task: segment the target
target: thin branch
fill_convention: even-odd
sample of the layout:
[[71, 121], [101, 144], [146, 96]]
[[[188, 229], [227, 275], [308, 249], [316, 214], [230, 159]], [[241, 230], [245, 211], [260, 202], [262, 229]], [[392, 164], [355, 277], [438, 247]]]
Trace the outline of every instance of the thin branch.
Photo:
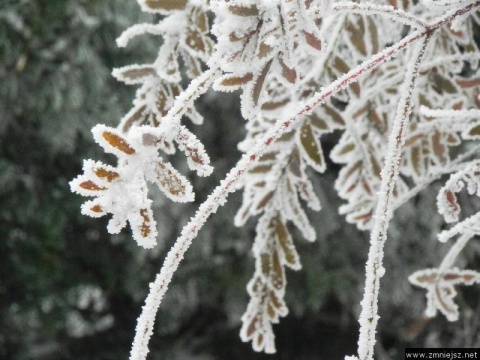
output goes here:
[[118, 47], [123, 48], [127, 46], [128, 44], [134, 37], [148, 33], [149, 34], [160, 36], [160, 35], [164, 35], [165, 31], [159, 24], [154, 24], [144, 23], [142, 24], [137, 24], [130, 27], [126, 30], [117, 38], [116, 42]]
[[428, 107], [422, 105], [420, 108], [420, 114], [424, 116], [436, 118], [480, 118], [480, 110], [478, 109], [455, 110], [447, 109], [432, 109]]
[[371, 3], [360, 4], [355, 2], [341, 2], [333, 5], [332, 10], [342, 13], [352, 13], [370, 15], [381, 15], [385, 17], [401, 23], [419, 29], [426, 29], [428, 24], [421, 19], [400, 9], [396, 9], [392, 6], [384, 5], [378, 5]]
[[[453, 246], [449, 250], [442, 261], [438, 269], [439, 273], [441, 274], [445, 272], [450, 269], [453, 265], [456, 259], [468, 242], [475, 234], [474, 232], [467, 231], [462, 233]], [[478, 217], [475, 219], [478, 220]]]
[[219, 68], [211, 68], [190, 82], [188, 86], [175, 100], [174, 104], [163, 118], [160, 127], [167, 131], [169, 127], [178, 127], [180, 123], [181, 118], [187, 111], [193, 107], [194, 101], [208, 90], [213, 82], [220, 74]]
[[405, 134], [412, 108], [412, 96], [415, 88], [420, 66], [425, 56], [426, 49], [432, 34], [428, 34], [423, 41], [414, 48], [413, 55], [407, 67], [407, 73], [402, 87], [401, 94], [388, 144], [388, 151], [381, 174], [382, 180], [379, 193], [379, 197], [374, 216], [373, 228], [371, 233], [370, 246], [366, 268], [365, 292], [362, 302], [362, 309], [359, 320], [360, 324], [360, 335], [358, 343], [359, 360], [369, 360], [373, 359], [374, 346], [376, 341], [375, 336], [378, 319], [378, 299], [380, 279], [384, 274], [385, 270], [383, 266], [384, 245], [387, 238], [388, 226], [393, 214], [393, 193], [399, 174], [399, 164], [405, 140]]

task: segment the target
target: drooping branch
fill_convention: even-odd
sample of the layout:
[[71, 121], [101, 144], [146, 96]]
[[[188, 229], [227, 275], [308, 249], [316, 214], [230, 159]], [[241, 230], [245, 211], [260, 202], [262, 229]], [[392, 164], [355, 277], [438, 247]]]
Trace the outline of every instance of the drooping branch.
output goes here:
[[366, 277], [364, 297], [362, 301], [362, 310], [360, 316], [360, 335], [358, 343], [358, 355], [361, 360], [373, 360], [376, 327], [378, 322], [378, 299], [380, 280], [385, 271], [383, 267], [384, 244], [387, 238], [387, 229], [393, 213], [393, 193], [399, 173], [398, 169], [405, 138], [405, 134], [412, 108], [412, 97], [416, 84], [420, 66], [425, 56], [425, 52], [431, 36], [427, 35], [423, 41], [415, 46], [411, 60], [408, 64], [406, 78], [402, 87], [401, 94], [388, 144], [388, 150], [381, 176], [382, 180], [377, 205], [375, 210], [373, 228], [371, 233], [370, 246], [366, 268]]
[[[154, 282], [150, 286], [150, 291], [139, 318], [130, 358], [132, 360], [142, 360], [146, 358], [148, 351], [148, 343], [153, 331], [153, 327], [156, 313], [174, 273], [178, 267], [187, 249], [208, 217], [224, 204], [228, 195], [236, 190], [236, 186], [243, 175], [256, 161], [262, 153], [280, 137], [298, 123], [302, 116], [310, 114], [315, 107], [324, 103], [334, 94], [348, 87], [351, 83], [356, 81], [360, 76], [368, 73], [397, 54], [403, 49], [421, 39], [428, 38], [433, 31], [441, 27], [456, 17], [464, 14], [480, 5], [480, 1], [476, 1], [453, 13], [448, 14], [440, 18], [425, 30], [419, 30], [408, 36], [362, 63], [320, 91], [307, 102], [300, 104], [299, 109], [289, 119], [278, 121], [256, 144], [251, 151], [245, 154], [233, 169], [228, 173], [226, 177], [201, 206], [191, 220], [184, 228], [181, 234], [168, 254], [161, 269]], [[425, 40], [418, 48], [422, 55], [426, 44]], [[373, 332], [368, 331], [368, 337], [371, 339], [375, 332], [373, 327]], [[400, 126], [405, 120], [402, 114], [399, 118]], [[373, 350], [374, 339], [370, 344]], [[371, 359], [373, 351], [369, 351]], [[416, 78], [412, 74], [411, 79]], [[403, 134], [403, 128], [399, 134]], [[406, 106], [408, 101], [404, 100]], [[396, 159], [395, 155], [392, 160]]]

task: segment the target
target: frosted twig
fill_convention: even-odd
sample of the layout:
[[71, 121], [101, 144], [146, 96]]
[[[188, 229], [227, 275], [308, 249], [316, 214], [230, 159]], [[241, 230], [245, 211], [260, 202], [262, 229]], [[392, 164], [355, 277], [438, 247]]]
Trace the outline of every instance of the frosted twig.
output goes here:
[[407, 67], [407, 73], [402, 87], [401, 94], [388, 143], [388, 150], [381, 176], [382, 180], [380, 188], [378, 202], [375, 210], [373, 228], [371, 233], [370, 246], [366, 268], [365, 292], [362, 302], [362, 309], [359, 320], [360, 324], [360, 334], [358, 344], [358, 354], [360, 360], [373, 360], [376, 328], [378, 321], [378, 299], [380, 280], [385, 271], [383, 265], [384, 244], [387, 238], [387, 229], [393, 213], [393, 192], [398, 176], [398, 169], [405, 138], [405, 133], [412, 108], [412, 95], [415, 88], [420, 65], [423, 60], [427, 46], [431, 37], [428, 33], [423, 42], [415, 47], [410, 61]]
[[438, 240], [441, 242], [446, 242], [450, 239], [458, 235], [458, 234], [462, 234], [467, 232], [474, 233], [478, 233], [478, 231], [474, 231], [474, 229], [478, 229], [478, 224], [480, 220], [480, 211], [462, 221], [451, 228], [447, 230], [442, 231], [438, 236]]
[[445, 109], [432, 109], [422, 105], [420, 108], [420, 114], [424, 116], [436, 118], [480, 118], [480, 110], [476, 109], [455, 110]]
[[[468, 242], [475, 234], [475, 233], [467, 231], [462, 233], [455, 243], [450, 249], [442, 261], [438, 269], [439, 273], [443, 273], [452, 267], [456, 259]], [[478, 216], [474, 219], [478, 221]]]
[[170, 127], [179, 127], [181, 117], [193, 106], [194, 101], [208, 90], [213, 82], [220, 74], [220, 70], [217, 68], [211, 68], [190, 82], [188, 86], [175, 100], [174, 104], [163, 118], [160, 127], [168, 133], [167, 129]]
[[333, 5], [332, 10], [343, 13], [353, 13], [369, 15], [380, 15], [399, 22], [405, 25], [409, 25], [415, 28], [425, 29], [428, 25], [421, 19], [400, 9], [396, 9], [392, 6], [384, 5], [378, 5], [371, 3], [365, 3], [361, 4], [354, 2], [341, 2]]
[[137, 24], [130, 27], [126, 30], [117, 38], [116, 42], [118, 47], [123, 48], [127, 46], [130, 41], [135, 37], [146, 33], [154, 35], [162, 35], [165, 33], [164, 29], [157, 24], [143, 23], [145, 24]]

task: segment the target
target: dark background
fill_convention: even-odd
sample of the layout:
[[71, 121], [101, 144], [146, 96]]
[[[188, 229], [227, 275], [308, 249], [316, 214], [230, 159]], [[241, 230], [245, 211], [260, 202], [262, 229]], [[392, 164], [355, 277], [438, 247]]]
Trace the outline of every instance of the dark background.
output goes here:
[[[147, 36], [133, 42], [128, 49], [116, 49], [115, 40], [130, 24], [156, 19], [141, 14], [136, 2], [131, 0], [2, 0], [0, 7], [0, 359], [10, 360], [85, 359], [94, 360], [127, 359], [134, 334], [135, 325], [150, 282], [161, 267], [165, 254], [190, 216], [241, 155], [235, 146], [244, 136], [243, 121], [239, 113], [237, 95], [209, 93], [199, 100], [197, 107], [206, 119], [204, 126], [190, 126], [205, 144], [216, 171], [210, 178], [198, 178], [186, 170], [182, 156], [172, 158], [194, 184], [197, 199], [194, 204], [173, 204], [152, 189], [151, 193], [156, 202], [155, 214], [159, 227], [159, 246], [150, 252], [137, 247], [127, 230], [113, 237], [106, 232], [106, 218], [94, 219], [80, 215], [80, 206], [84, 199], [70, 192], [68, 182], [80, 173], [83, 159], [92, 158], [113, 163], [93, 141], [89, 129], [96, 123], [114, 125], [129, 109], [135, 89], [119, 83], [110, 75], [112, 68], [153, 60], [161, 39]], [[251, 249], [254, 236], [254, 222], [241, 229], [233, 227], [232, 220], [241, 200], [241, 193], [232, 195], [226, 206], [210, 219], [194, 243], [176, 274], [159, 312], [149, 359], [253, 359], [341, 359], [356, 352], [359, 305], [363, 292], [364, 264], [368, 248], [368, 234], [360, 232], [336, 213], [341, 202], [332, 188], [339, 167], [330, 163], [330, 170], [321, 177], [311, 173], [323, 206], [321, 213], [308, 213], [318, 233], [317, 242], [309, 244], [293, 231], [304, 268], [298, 272], [288, 271], [287, 303], [291, 314], [274, 327], [278, 352], [274, 355], [257, 354], [239, 339], [240, 319], [248, 302], [246, 286], [253, 272]], [[406, 278], [413, 271], [438, 264], [448, 248], [438, 243], [435, 236], [444, 225], [435, 208], [437, 185], [400, 209], [392, 225], [386, 251], [386, 275], [382, 280], [378, 359], [403, 359], [403, 347], [448, 346], [480, 346], [478, 291], [474, 286], [467, 292], [460, 288], [457, 300], [462, 309], [460, 321], [450, 324], [442, 315], [428, 322], [421, 317], [425, 304], [424, 291], [411, 287]], [[463, 256], [463, 264], [474, 269], [479, 257], [473, 249]], [[327, 154], [338, 138], [337, 133], [321, 140]]]

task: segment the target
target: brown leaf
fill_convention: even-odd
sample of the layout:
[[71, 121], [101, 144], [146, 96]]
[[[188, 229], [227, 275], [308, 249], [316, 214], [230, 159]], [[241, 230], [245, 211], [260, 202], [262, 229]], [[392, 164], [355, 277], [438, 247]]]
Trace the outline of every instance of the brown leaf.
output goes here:
[[160, 185], [168, 192], [175, 197], [184, 197], [187, 193], [187, 185], [186, 181], [183, 177], [179, 177], [174, 171], [173, 167], [169, 163], [165, 163], [161, 161], [157, 161], [155, 171]]
[[208, 18], [205, 12], [203, 11], [199, 11], [196, 18], [196, 25], [199, 30], [203, 33], [205, 34], [208, 33], [209, 29], [208, 22]]
[[325, 165], [324, 162], [322, 151], [314, 134], [311, 125], [306, 121], [301, 128], [300, 138], [302, 146], [309, 158], [313, 163], [317, 170], [322, 171]]
[[248, 73], [246, 74], [241, 76], [231, 75], [227, 75], [223, 76], [220, 82], [220, 85], [228, 87], [238, 87], [247, 83], [252, 80], [253, 76], [253, 74], [252, 73]]
[[354, 143], [348, 143], [343, 146], [343, 148], [337, 153], [340, 155], [344, 155], [354, 150], [356, 146], [355, 145]]
[[272, 191], [268, 193], [257, 203], [256, 208], [258, 210], [264, 208], [269, 202], [272, 198], [275, 192], [276, 191]]
[[145, 66], [141, 66], [127, 69], [121, 72], [121, 76], [128, 79], [133, 80], [139, 80], [145, 78], [149, 76], [156, 76], [156, 72], [154, 68], [152, 66], [146, 65]]
[[206, 49], [206, 47], [203, 36], [197, 31], [195, 30], [190, 30], [187, 35], [185, 39], [185, 44], [189, 47], [198, 52], [204, 53]]
[[416, 146], [417, 147], [413, 147], [410, 153], [411, 163], [412, 161], [413, 168], [417, 176], [421, 176], [423, 172], [423, 156], [421, 156], [421, 151], [420, 147]]
[[260, 257], [262, 273], [267, 279], [270, 273], [271, 265], [271, 257], [269, 253], [262, 253]]
[[252, 90], [252, 99], [254, 103], [255, 106], [257, 106], [261, 92], [263, 88], [264, 82], [268, 73], [273, 60], [273, 58], [266, 63], [259, 76], [255, 79], [255, 83]]
[[134, 123], [135, 123], [144, 116], [144, 112], [146, 108], [146, 105], [142, 105], [144, 106], [141, 106], [135, 111], [131, 114], [129, 118], [124, 121], [122, 129], [124, 133], [125, 132], [128, 131]]
[[264, 338], [263, 334], [259, 333], [255, 340], [256, 344], [257, 349], [258, 348], [262, 348], [264, 340]]
[[256, 332], [258, 320], [258, 317], [255, 317], [251, 322], [248, 327], [247, 330], [246, 334], [249, 339], [255, 332]]
[[246, 6], [234, 5], [230, 5], [228, 8], [231, 13], [235, 15], [242, 16], [257, 16], [259, 13], [258, 9], [256, 5]]
[[309, 116], [309, 119], [312, 125], [319, 130], [323, 132], [325, 132], [329, 130], [329, 127], [326, 121], [320, 118], [317, 114], [313, 113]]
[[327, 105], [324, 105], [325, 112], [330, 116], [333, 121], [334, 122], [338, 125], [343, 126], [341, 127], [345, 126], [345, 123], [343, 117], [333, 108]]
[[452, 191], [448, 190], [446, 190], [445, 193], [446, 199], [449, 204], [449, 205], [454, 212], [456, 213], [460, 212], [460, 207], [457, 201], [457, 199], [455, 195]]
[[456, 82], [459, 86], [463, 88], [478, 87], [480, 86], [480, 78], [474, 78], [470, 79], [457, 79]]
[[292, 174], [299, 178], [303, 177], [302, 176], [300, 165], [300, 155], [297, 147], [295, 147], [295, 148], [292, 152], [292, 153], [289, 165], [289, 169]]
[[247, 172], [251, 173], [266, 173], [270, 171], [272, 167], [271, 163], [270, 165], [259, 165], [252, 168]]
[[419, 276], [418, 276], [416, 280], [421, 283], [436, 283], [438, 280], [438, 275], [437, 273], [434, 273], [430, 274], [423, 274]]
[[112, 146], [119, 150], [128, 155], [131, 155], [135, 153], [135, 151], [128, 143], [124, 138], [114, 133], [107, 131], [102, 132], [102, 137]]
[[276, 312], [274, 308], [271, 303], [270, 301], [267, 306], [267, 313], [270, 320], [274, 319], [276, 314]]
[[294, 267], [298, 266], [298, 256], [296, 251], [291, 237], [285, 225], [279, 219], [274, 220], [275, 228], [276, 235], [284, 255], [286, 262], [290, 267]]
[[279, 256], [277, 251], [274, 251], [272, 255], [272, 272], [271, 279], [273, 287], [278, 290], [282, 289], [284, 286], [284, 275], [283, 268], [280, 262]]
[[149, 216], [148, 211], [147, 209], [141, 209], [140, 211], [140, 215], [143, 219], [143, 220], [140, 231], [141, 235], [145, 238], [151, 233], [151, 220]]
[[167, 96], [166, 89], [162, 87], [161, 87], [159, 91], [157, 93], [157, 98], [155, 104], [161, 115], [164, 116], [167, 114], [168, 110], [167, 102], [168, 98]]
[[97, 204], [90, 208], [91, 211], [97, 213], [104, 213], [104, 209], [99, 205]]
[[439, 160], [441, 163], [445, 163], [448, 160], [447, 155], [447, 150], [446, 146], [442, 143], [442, 135], [439, 131], [435, 131], [431, 139], [432, 139], [432, 148], [435, 155]]
[[438, 73], [433, 73], [429, 76], [431, 76], [432, 82], [432, 88], [439, 93], [442, 94], [445, 92], [452, 94], [453, 94], [457, 93], [457, 89], [453, 82], [444, 76]]
[[94, 171], [97, 176], [102, 179], [106, 179], [108, 182], [112, 182], [118, 179], [120, 175], [116, 172], [111, 170], [108, 170], [102, 167], [98, 167], [94, 168]]
[[478, 124], [472, 127], [468, 130], [468, 135], [475, 138], [480, 136], [480, 124]]
[[378, 33], [376, 25], [372, 18], [368, 17], [367, 20], [368, 24], [368, 28], [371, 36], [371, 41], [370, 41], [372, 48], [372, 53], [374, 54], [378, 52], [379, 50], [379, 44]]
[[107, 189], [105, 187], [101, 187], [96, 184], [92, 181], [91, 180], [87, 180], [79, 184], [80, 187], [86, 190], [97, 191], [102, 191]]
[[150, 8], [154, 10], [166, 10], [170, 11], [175, 10], [181, 10], [185, 9], [188, 0], [145, 0], [145, 4]]
[[[350, 71], [350, 68], [345, 61], [341, 58], [337, 56], [334, 60], [334, 66], [341, 74], [342, 75]], [[359, 96], [360, 94], [360, 87], [358, 83], [354, 82], [349, 85], [349, 87], [353, 92], [355, 95]]]
[[262, 42], [259, 47], [258, 52], [258, 58], [262, 59], [270, 55], [274, 48], [266, 43], [267, 42]]
[[295, 70], [290, 68], [284, 63], [283, 59], [279, 58], [279, 62], [282, 68], [282, 76], [288, 81], [293, 84], [296, 82], [297, 75]]
[[322, 49], [322, 42], [315, 34], [307, 32], [303, 30], [303, 33], [305, 37], [307, 44], [319, 51], [323, 50]]
[[356, 25], [352, 21], [348, 21], [346, 28], [350, 35], [350, 40], [354, 46], [361, 54], [365, 56], [367, 55], [366, 46], [363, 36], [364, 36], [365, 32], [364, 22], [362, 17], [358, 17], [358, 21]]

